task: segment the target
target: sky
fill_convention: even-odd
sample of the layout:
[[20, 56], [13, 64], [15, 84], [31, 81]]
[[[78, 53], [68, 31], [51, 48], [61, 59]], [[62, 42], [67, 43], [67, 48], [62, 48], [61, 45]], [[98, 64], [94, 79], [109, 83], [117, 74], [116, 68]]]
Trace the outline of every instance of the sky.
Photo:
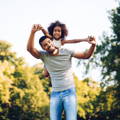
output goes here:
[[[27, 51], [26, 49], [26, 45], [28, 40], [32, 25], [35, 24], [41, 24], [46, 30], [50, 23], [57, 21], [56, 20], [62, 21], [61, 22], [65, 24], [66, 24], [69, 33], [67, 38], [65, 39], [85, 38], [89, 35], [91, 35], [95, 36], [98, 44], [100, 43], [99, 37], [101, 37], [103, 32], [105, 31], [109, 32], [110, 30], [111, 24], [108, 18], [109, 14], [108, 15], [108, 11], [116, 7], [118, 3], [114, 1], [116, 0], [0, 0], [0, 40], [5, 40], [11, 43], [12, 45], [12, 50], [17, 53], [18, 58], [19, 57], [24, 57], [28, 65], [33, 65], [40, 62], [40, 60], [37, 60], [30, 55]], [[85, 49], [89, 48], [90, 45], [87, 43], [80, 43], [76, 44], [73, 44], [64, 46], [71, 49], [84, 51]], [[77, 67], [76, 64], [76, 60], [73, 59], [73, 69], [75, 73], [79, 78], [79, 79], [83, 79], [82, 76], [81, 72], [82, 70], [81, 66]], [[40, 49], [40, 45], [39, 47], [38, 42], [39, 37], [43, 35], [41, 31], [40, 31], [36, 33], [35, 40], [35, 44], [36, 48]], [[93, 78], [94, 79], [98, 80], [100, 75], [100, 71], [98, 71], [95, 76], [95, 71], [93, 70], [88, 76]]]

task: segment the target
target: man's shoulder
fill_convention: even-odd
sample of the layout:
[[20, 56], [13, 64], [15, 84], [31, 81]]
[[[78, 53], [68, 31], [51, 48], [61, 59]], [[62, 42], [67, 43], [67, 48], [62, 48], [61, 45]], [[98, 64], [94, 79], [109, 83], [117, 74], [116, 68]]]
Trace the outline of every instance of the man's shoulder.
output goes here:
[[41, 58], [43, 58], [49, 55], [50, 54], [46, 51], [42, 50], [39, 51], [41, 55]]
[[40, 50], [38, 51], [42, 54], [48, 54], [48, 52], [44, 50]]

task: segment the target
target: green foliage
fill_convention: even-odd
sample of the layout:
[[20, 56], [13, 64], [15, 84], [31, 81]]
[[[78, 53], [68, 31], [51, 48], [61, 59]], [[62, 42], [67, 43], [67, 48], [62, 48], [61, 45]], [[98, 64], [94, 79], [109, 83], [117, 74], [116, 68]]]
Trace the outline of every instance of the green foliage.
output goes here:
[[44, 88], [44, 90], [50, 98], [51, 85], [50, 78], [45, 78], [43, 72], [43, 64], [35, 64], [37, 65], [33, 66], [33, 68], [35, 72], [35, 74], [39, 76], [39, 80], [40, 79], [42, 84]]
[[99, 95], [101, 89], [100, 88], [98, 83], [89, 78], [87, 78], [81, 81], [77, 79], [79, 78], [75, 77], [75, 80], [77, 93], [78, 109], [78, 114], [81, 118], [86, 119], [90, 118], [93, 114], [94, 112], [94, 107], [97, 107], [95, 106], [94, 106], [93, 101], [95, 101], [97, 96]]
[[15, 53], [11, 52], [10, 51], [11, 46], [10, 43], [9, 43], [6, 41], [4, 41], [0, 40], [0, 61], [8, 60], [9, 61], [14, 62], [13, 59], [14, 57], [15, 59]]
[[[97, 45], [95, 55], [89, 62], [89, 64], [87, 64], [87, 71], [91, 63], [92, 63], [98, 67], [99, 66], [101, 70], [102, 77], [101, 88], [102, 86], [105, 90], [106, 91], [102, 91], [100, 95], [98, 97], [96, 101], [97, 103], [95, 106], [99, 106], [96, 111], [100, 111], [98, 116], [100, 117], [99, 115], [103, 115], [105, 116], [104, 118], [102, 117], [101, 119], [110, 119], [114, 116], [113, 118], [116, 120], [120, 119], [120, 114], [119, 116], [118, 111], [120, 111], [120, 73], [120, 1], [117, 2], [119, 2], [118, 7], [109, 11], [109, 18], [111, 22], [112, 26], [111, 28], [113, 33], [109, 34], [104, 33], [101, 39], [101, 44]], [[99, 105], [98, 102], [99, 100]]]
[[0, 56], [2, 56], [0, 60], [0, 120], [48, 120], [49, 118], [49, 100], [47, 95], [44, 91], [44, 89], [41, 81], [39, 78], [39, 74], [35, 74], [35, 69], [31, 68], [33, 67], [26, 66], [23, 58], [17, 58], [15, 53], [10, 51], [10, 46], [7, 42], [1, 41], [0, 42], [0, 52], [1, 50]]
[[116, 115], [119, 116], [119, 112], [116, 108], [115, 110], [116, 102], [116, 97], [115, 99], [114, 94], [116, 94], [115, 86], [110, 86], [103, 89], [100, 87], [100, 83], [96, 82], [89, 78], [87, 78], [81, 81], [75, 76], [75, 80], [77, 93], [78, 109], [78, 119], [87, 120], [85, 119], [94, 120], [111, 120], [111, 118], [115, 120], [118, 120], [118, 116], [117, 118]]
[[101, 119], [106, 120], [106, 119], [110, 120], [112, 119], [110, 118], [115, 119], [115, 111], [114, 107], [115, 103], [115, 99], [114, 95], [116, 91], [114, 90], [114, 86], [110, 86], [105, 89], [101, 90], [100, 95], [99, 93], [99, 97], [98, 95], [97, 97], [93, 103], [95, 104], [93, 105], [97, 107], [94, 107], [94, 113], [92, 117], [94, 117], [96, 119]]
[[[119, 6], [115, 9], [110, 11], [110, 17], [109, 17], [112, 24], [112, 28], [113, 34], [109, 36], [108, 35], [104, 35], [103, 37], [102, 44], [98, 46], [97, 53], [97, 54], [101, 54], [100, 58], [102, 65], [102, 73], [105, 83], [110, 83], [112, 80], [112, 84], [114, 84], [114, 90], [116, 90], [115, 94], [114, 95], [116, 99], [115, 104], [117, 105], [113, 107], [115, 108], [113, 109], [117, 109], [120, 110], [120, 91], [119, 93], [120, 89], [120, 51], [119, 53], [120, 49], [120, 3]], [[120, 117], [119, 115], [118, 117]], [[102, 54], [103, 53], [105, 54]]]

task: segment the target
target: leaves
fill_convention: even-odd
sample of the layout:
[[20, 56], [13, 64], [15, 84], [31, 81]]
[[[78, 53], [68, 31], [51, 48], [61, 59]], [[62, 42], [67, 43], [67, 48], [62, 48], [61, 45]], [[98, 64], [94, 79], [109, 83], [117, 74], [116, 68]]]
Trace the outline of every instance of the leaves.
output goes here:
[[47, 120], [49, 117], [49, 110], [48, 106], [49, 104], [49, 100], [47, 95], [44, 91], [44, 89], [41, 81], [39, 78], [39, 74], [35, 74], [35, 69], [26, 65], [23, 58], [19, 57], [20, 58], [17, 58], [15, 53], [11, 51], [10, 50], [10, 45], [7, 43], [3, 41], [0, 41], [0, 48], [2, 59], [0, 59], [0, 118], [1, 120], [5, 119], [6, 120], [18, 119], [25, 120], [23, 119], [31, 120], [38, 119], [43, 120]]

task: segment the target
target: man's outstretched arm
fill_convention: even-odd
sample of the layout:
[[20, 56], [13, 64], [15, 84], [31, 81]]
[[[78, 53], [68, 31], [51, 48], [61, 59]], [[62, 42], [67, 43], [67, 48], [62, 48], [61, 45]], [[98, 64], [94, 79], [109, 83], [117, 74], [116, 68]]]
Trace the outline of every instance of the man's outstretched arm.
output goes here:
[[40, 30], [41, 30], [41, 26], [38, 24], [37, 24], [33, 25], [28, 41], [27, 46], [27, 51], [31, 53], [31, 55], [38, 59], [38, 57], [39, 59], [41, 55], [39, 51], [35, 48], [34, 47], [34, 37], [36, 32]]
[[73, 57], [80, 59], [87, 59], [91, 57], [94, 52], [96, 45], [96, 41], [94, 37], [89, 37], [89, 39], [88, 43], [92, 44], [90, 48], [86, 51], [82, 53], [80, 52], [75, 53], [74, 52]]

